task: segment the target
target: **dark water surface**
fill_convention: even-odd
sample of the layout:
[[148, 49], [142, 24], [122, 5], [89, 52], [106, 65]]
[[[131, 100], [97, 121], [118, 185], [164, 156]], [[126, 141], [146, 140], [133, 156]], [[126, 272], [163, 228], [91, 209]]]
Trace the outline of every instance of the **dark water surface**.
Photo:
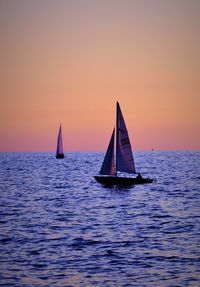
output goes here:
[[107, 188], [94, 181], [93, 176], [100, 168], [103, 158], [103, 153], [68, 153], [64, 160], [56, 160], [53, 153], [0, 153], [0, 286], [69, 286], [110, 286], [170, 287], [181, 286], [200, 287], [200, 152], [139, 152], [134, 154], [137, 169], [143, 174], [157, 179], [156, 183], [126, 188]]

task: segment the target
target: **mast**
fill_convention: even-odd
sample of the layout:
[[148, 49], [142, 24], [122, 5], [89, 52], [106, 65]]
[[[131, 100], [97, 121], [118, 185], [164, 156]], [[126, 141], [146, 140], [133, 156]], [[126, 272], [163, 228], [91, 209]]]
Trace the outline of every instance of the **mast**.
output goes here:
[[118, 163], [118, 159], [117, 161], [118, 157], [118, 135], [119, 131], [118, 126], [118, 108], [119, 104], [117, 101], [116, 110], [116, 162], [115, 166], [116, 166], [115, 174], [117, 177]]

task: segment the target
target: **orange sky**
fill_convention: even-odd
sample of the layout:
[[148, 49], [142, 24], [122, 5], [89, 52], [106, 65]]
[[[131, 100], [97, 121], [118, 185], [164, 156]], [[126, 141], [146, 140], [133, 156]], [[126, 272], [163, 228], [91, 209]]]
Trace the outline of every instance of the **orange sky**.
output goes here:
[[97, 151], [106, 149], [115, 121], [116, 99], [120, 103], [134, 150], [148, 150], [152, 148], [159, 150], [200, 150], [200, 52], [200, 39], [199, 35], [200, 19], [200, 1], [196, 0], [187, 1], [183, 0], [106, 0], [56, 0], [28, 0], [0, 0], [0, 60], [1, 64], [0, 75], [0, 151], [54, 151], [60, 122], [62, 122], [64, 147], [64, 151]]

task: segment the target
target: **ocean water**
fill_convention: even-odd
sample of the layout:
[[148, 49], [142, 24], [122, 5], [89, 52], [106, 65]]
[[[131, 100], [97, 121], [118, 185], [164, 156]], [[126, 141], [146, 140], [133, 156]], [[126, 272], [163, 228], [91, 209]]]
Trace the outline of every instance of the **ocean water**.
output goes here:
[[134, 156], [137, 169], [141, 174], [157, 179], [155, 183], [128, 187], [115, 187], [109, 188], [101, 185], [94, 180], [93, 175], [98, 174], [103, 158], [103, 153], [67, 153], [64, 160], [56, 160], [53, 153], [0, 153], [0, 286], [24, 287], [45, 286], [71, 287], [82, 286], [88, 287], [92, 286], [111, 287], [123, 286], [148, 287], [176, 287], [180, 286], [199, 287], [200, 283], [200, 152], [135, 152]]

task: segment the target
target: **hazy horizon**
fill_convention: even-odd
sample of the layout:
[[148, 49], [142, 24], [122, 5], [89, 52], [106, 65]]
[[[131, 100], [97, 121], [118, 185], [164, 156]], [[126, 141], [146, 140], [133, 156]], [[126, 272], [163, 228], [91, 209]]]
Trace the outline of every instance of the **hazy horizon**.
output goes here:
[[[149, 149], [150, 150], [133, 150], [133, 154], [135, 153], [152, 152], [160, 152], [167, 153], [174, 152], [174, 153], [178, 152], [182, 153], [189, 152], [196, 153], [200, 152], [200, 150], [153, 150], [153, 151]], [[56, 152], [52, 150], [48, 151], [43, 150], [39, 151], [29, 150], [31, 151], [18, 151], [12, 150], [14, 151], [0, 151], [0, 153], [34, 153], [51, 153], [56, 154]], [[101, 153], [105, 154], [106, 152], [106, 150], [91, 150], [93, 151], [87, 150], [81, 151], [77, 150], [74, 150], [70, 151], [64, 151], [65, 156], [66, 155], [72, 153]]]

